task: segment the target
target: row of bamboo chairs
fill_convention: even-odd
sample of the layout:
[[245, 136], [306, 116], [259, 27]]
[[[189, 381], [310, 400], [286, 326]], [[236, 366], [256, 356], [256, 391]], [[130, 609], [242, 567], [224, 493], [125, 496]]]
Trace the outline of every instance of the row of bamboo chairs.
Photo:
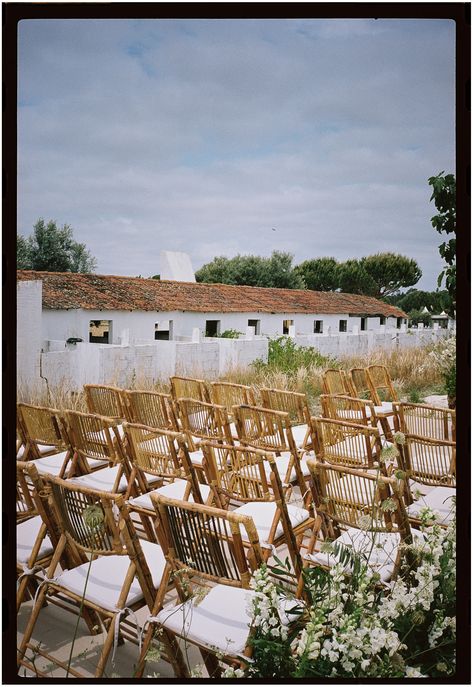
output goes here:
[[[377, 567], [387, 580], [398, 564], [399, 542], [411, 538], [410, 524], [418, 525], [408, 485], [414, 479], [425, 488], [425, 500], [433, 492], [445, 500], [454, 492], [455, 458], [454, 437], [455, 413], [413, 404], [394, 404], [394, 412], [406, 439], [397, 464], [404, 470], [405, 480], [390, 479], [386, 465], [373, 469], [381, 454], [383, 437], [366, 408], [367, 400], [326, 393], [321, 403], [327, 418], [313, 418], [304, 410], [305, 428], [302, 441], [296, 442], [292, 431], [301, 425], [296, 414], [246, 404], [227, 406], [185, 397], [178, 399], [152, 392], [134, 392], [94, 386], [86, 390], [91, 413], [62, 412], [19, 403], [20, 440], [27, 463], [17, 462], [17, 491], [21, 491], [18, 528], [36, 522], [37, 531], [29, 557], [19, 560], [20, 598], [31, 582], [35, 565], [49, 564], [46, 576], [36, 575], [39, 591], [19, 652], [19, 664], [31, 668], [30, 639], [46, 593], [62, 605], [79, 604], [77, 581], [92, 556], [95, 579], [107, 580], [114, 556], [122, 556], [120, 594], [106, 608], [92, 596], [86, 600], [83, 616], [92, 632], [99, 615], [108, 634], [95, 674], [102, 674], [113, 645], [117, 623], [125, 638], [134, 639], [124, 609], [146, 605], [152, 617], [140, 655], [137, 676], [141, 676], [156, 626], [163, 630], [167, 656], [179, 676], [187, 675], [188, 667], [174, 637], [184, 635], [199, 646], [210, 674], [219, 675], [219, 663], [207, 640], [229, 636], [224, 617], [228, 606], [228, 620], [241, 616], [242, 590], [247, 590], [250, 573], [282, 543], [287, 547], [298, 579], [304, 565], [331, 565], [328, 555], [316, 550], [320, 538], [355, 538], [359, 549], [366, 545], [366, 534], [356, 524], [373, 499], [377, 506], [375, 519], [386, 555], [383, 564]], [[199, 576], [216, 585], [198, 606], [187, 596], [182, 574], [190, 585]], [[84, 520], [82, 513], [90, 504], [106, 515], [100, 537]], [[219, 647], [228, 661], [237, 663], [238, 653], [248, 653], [248, 629], [244, 622], [237, 653]], [[210, 636], [199, 625], [214, 606], [222, 616]], [[290, 504], [291, 480], [305, 497], [302, 509]], [[119, 412], [97, 405], [97, 399], [115, 398]], [[178, 606], [163, 603], [170, 586], [178, 593]], [[385, 513], [379, 505], [392, 494], [396, 509]], [[61, 454], [53, 477], [43, 462]], [[138, 584], [142, 592], [132, 604], [128, 597]], [[290, 393], [270, 389], [286, 401]], [[186, 627], [190, 609], [196, 626]], [[409, 429], [424, 429], [424, 436], [410, 433]], [[297, 394], [292, 405], [303, 405]], [[99, 408], [110, 417], [95, 415]]]

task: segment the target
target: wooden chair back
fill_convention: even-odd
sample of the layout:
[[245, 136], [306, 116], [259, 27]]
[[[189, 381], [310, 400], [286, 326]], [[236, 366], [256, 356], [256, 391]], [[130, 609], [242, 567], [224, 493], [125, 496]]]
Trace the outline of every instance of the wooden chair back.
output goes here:
[[61, 413], [56, 409], [47, 407], [39, 406], [23, 403], [18, 403], [17, 406], [19, 421], [19, 426], [24, 435], [25, 445], [25, 449], [23, 457], [24, 460], [36, 459], [44, 456], [69, 450], [69, 444], [66, 436], [63, 430]]
[[291, 425], [297, 425], [308, 424], [310, 417], [310, 413], [306, 394], [284, 390], [267, 388], [263, 386], [260, 390], [262, 401], [262, 406], [269, 409], [288, 413]]
[[124, 430], [129, 443], [127, 449], [132, 464], [138, 466], [140, 470], [159, 476], [168, 477], [182, 477], [182, 468], [178, 455], [180, 447], [186, 442], [183, 435], [179, 433], [135, 423], [124, 423]]
[[228, 382], [211, 382], [209, 386], [211, 398], [212, 402], [226, 408], [229, 417], [233, 417], [233, 406], [238, 405], [256, 405], [254, 392], [252, 387]]
[[456, 486], [456, 445], [454, 441], [447, 441], [419, 436], [405, 434], [405, 443], [402, 447], [402, 455], [407, 476], [417, 482], [434, 486], [447, 486], [452, 487]]
[[172, 431], [177, 431], [178, 427], [173, 407], [172, 398], [169, 394], [159, 392], [142, 390], [126, 390], [123, 395], [128, 422], [142, 424], [159, 429], [164, 429]]
[[271, 501], [275, 499], [269, 476], [265, 469], [265, 464], [274, 465], [274, 457], [271, 453], [250, 447], [220, 444], [205, 439], [200, 445], [204, 454], [204, 468], [208, 483], [216, 494], [218, 503], [225, 509], [230, 501], [242, 503], [260, 501]]
[[347, 376], [344, 370], [338, 369], [326, 369], [322, 376], [322, 387], [325, 394], [339, 394], [343, 395], [350, 394], [350, 388], [348, 388]]
[[367, 372], [365, 368], [351, 368], [349, 374], [354, 393], [352, 395], [360, 399], [371, 400], [376, 405], [381, 405], [381, 402], [370, 382]]
[[17, 461], [16, 464], [16, 515], [17, 523], [28, 519], [38, 514], [37, 507], [33, 497], [34, 490], [39, 491], [42, 489], [42, 481], [37, 471], [36, 466], [32, 463]]
[[[365, 529], [372, 531], [399, 531], [404, 538], [410, 531], [398, 484], [396, 479], [372, 474], [362, 471], [309, 459], [308, 464], [311, 475], [311, 487], [317, 513], [325, 518], [328, 532], [334, 526], [334, 534], [338, 537], [337, 530], [350, 528]], [[368, 527], [360, 522], [361, 516], [367, 516], [371, 523]], [[389, 508], [384, 508], [383, 503], [389, 498], [393, 500]]]
[[[155, 505], [159, 524], [157, 530], [161, 545], [168, 561], [176, 572], [185, 569], [191, 579], [196, 575], [206, 580], [221, 584], [248, 589], [252, 571], [249, 560], [258, 568], [263, 559], [257, 532], [251, 517], [204, 505], [180, 501], [157, 494], [152, 494], [152, 499]], [[249, 544], [250, 556], [246, 555], [243, 539]], [[242, 537], [242, 530], [247, 534]]]
[[366, 368], [367, 370], [368, 379], [372, 388], [375, 392], [380, 402], [384, 401], [395, 402], [399, 400], [388, 370], [386, 366], [380, 365], [371, 365]]
[[322, 415], [324, 418], [350, 422], [367, 426], [371, 425], [375, 426], [375, 419], [374, 404], [370, 401], [349, 396], [322, 394], [320, 399], [322, 410]]
[[332, 419], [311, 417], [311, 422], [316, 449], [317, 458], [322, 462], [327, 462], [333, 465], [343, 466], [353, 468], [373, 468], [373, 464], [378, 458], [381, 452], [381, 441], [379, 432], [376, 428], [356, 423]]
[[117, 427], [117, 420], [111, 418], [78, 411], [67, 410], [64, 414], [65, 424], [70, 442], [81, 463], [82, 472], [88, 472], [88, 458], [95, 459], [116, 463], [122, 463], [124, 456], [122, 444]]
[[195, 439], [212, 439], [226, 442], [230, 444], [233, 443], [229, 422], [228, 415], [225, 407], [189, 398], [181, 398], [176, 403], [180, 420], [182, 427], [182, 431], [186, 434], [190, 447], [195, 449]]
[[122, 400], [122, 396], [123, 390], [114, 386], [86, 384], [84, 387], [86, 401], [89, 412], [106, 417], [112, 418], [118, 420], [125, 420], [126, 414]]
[[402, 433], [447, 441], [456, 441], [456, 411], [446, 408], [424, 404], [420, 404], [401, 402], [395, 404], [394, 408], [399, 420], [399, 428]]
[[171, 390], [171, 394], [175, 402], [183, 398], [189, 398], [205, 402], [210, 402], [210, 397], [206, 382], [204, 380], [187, 377], [177, 376], [170, 377]]

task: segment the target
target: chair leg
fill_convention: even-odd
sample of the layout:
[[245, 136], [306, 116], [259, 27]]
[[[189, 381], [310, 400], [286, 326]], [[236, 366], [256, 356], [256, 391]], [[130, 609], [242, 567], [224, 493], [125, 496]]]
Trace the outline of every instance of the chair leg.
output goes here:
[[30, 640], [38, 617], [44, 602], [46, 595], [48, 586], [46, 583], [40, 590], [36, 602], [33, 607], [31, 615], [24, 633], [24, 635], [17, 654], [17, 662], [19, 668], [20, 662], [24, 657], [27, 646]]
[[200, 647], [200, 651], [210, 678], [221, 678], [221, 667], [217, 658], [216, 655], [201, 648]]
[[146, 657], [154, 634], [155, 626], [151, 623], [150, 623], [144, 637], [140, 654], [136, 670], [135, 671], [134, 677], [139, 679], [143, 677], [143, 673], [146, 665]]
[[174, 635], [163, 628], [163, 632], [161, 636], [162, 642], [165, 647], [176, 677], [188, 678], [190, 677], [189, 668], [185, 660], [181, 649]]
[[114, 636], [115, 622], [116, 614], [112, 619], [108, 629], [107, 633], [103, 647], [97, 666], [95, 673], [95, 677], [102, 677], [104, 671], [108, 660], [109, 655], [113, 645]]

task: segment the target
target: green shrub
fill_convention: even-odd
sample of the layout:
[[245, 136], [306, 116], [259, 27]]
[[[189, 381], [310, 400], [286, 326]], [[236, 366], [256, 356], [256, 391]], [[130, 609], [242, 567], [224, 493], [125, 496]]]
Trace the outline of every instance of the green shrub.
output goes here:
[[218, 338], [223, 338], [238, 339], [240, 336], [241, 334], [242, 333], [234, 329], [230, 329], [223, 331], [219, 336], [218, 334]]
[[269, 340], [268, 359], [267, 364], [260, 360], [253, 364], [257, 371], [266, 371], [295, 372], [301, 368], [324, 367], [338, 365], [335, 361], [328, 357], [324, 356], [313, 347], [305, 347], [299, 346], [290, 338], [284, 336], [278, 338]]

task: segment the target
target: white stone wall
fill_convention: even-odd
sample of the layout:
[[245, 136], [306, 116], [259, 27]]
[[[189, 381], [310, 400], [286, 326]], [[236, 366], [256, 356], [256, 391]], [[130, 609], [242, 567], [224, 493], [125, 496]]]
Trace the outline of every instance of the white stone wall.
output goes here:
[[351, 333], [331, 335], [321, 335], [295, 336], [294, 340], [297, 345], [315, 347], [321, 354], [337, 358], [345, 356], [362, 356], [369, 353], [378, 347], [387, 350], [394, 350], [398, 348], [411, 348], [428, 345], [450, 336], [453, 332], [443, 329], [412, 329], [405, 331], [400, 331], [396, 329], [387, 329], [383, 331], [369, 331], [356, 334]]
[[43, 335], [42, 330], [42, 281], [18, 281], [17, 286], [17, 383], [19, 389], [26, 387], [39, 393], [45, 389], [45, 383], [41, 376], [41, 351]]

